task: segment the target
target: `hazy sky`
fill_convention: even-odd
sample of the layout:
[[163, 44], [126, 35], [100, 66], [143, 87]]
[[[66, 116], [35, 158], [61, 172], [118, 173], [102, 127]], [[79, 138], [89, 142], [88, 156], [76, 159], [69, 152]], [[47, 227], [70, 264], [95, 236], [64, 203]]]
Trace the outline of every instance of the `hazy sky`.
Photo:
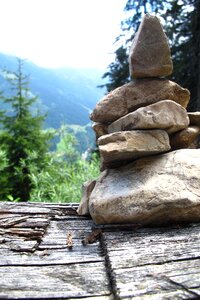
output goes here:
[[114, 50], [113, 42], [120, 33], [120, 23], [126, 14], [122, 12], [127, 0], [0, 0], [0, 52], [6, 53], [26, 58], [41, 66], [48, 67], [95, 67], [105, 69], [108, 64], [114, 59], [111, 54]]

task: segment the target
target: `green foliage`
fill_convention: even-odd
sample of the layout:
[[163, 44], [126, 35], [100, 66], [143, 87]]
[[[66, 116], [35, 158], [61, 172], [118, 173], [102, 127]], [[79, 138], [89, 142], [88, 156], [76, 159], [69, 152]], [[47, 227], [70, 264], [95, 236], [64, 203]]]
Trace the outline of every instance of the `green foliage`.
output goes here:
[[78, 142], [75, 147], [78, 152], [83, 153], [89, 149], [93, 149], [95, 146], [95, 136], [94, 132], [90, 123], [84, 126], [76, 125], [67, 125], [68, 132], [75, 136], [75, 137]]
[[[57, 130], [42, 130], [42, 125], [44, 118], [33, 108], [37, 98], [33, 97], [28, 87], [28, 77], [24, 76], [22, 70], [23, 64], [21, 60], [18, 60], [18, 68], [17, 72], [11, 73], [6, 71], [7, 77], [11, 85], [12, 93], [12, 97], [1, 96], [2, 101], [7, 104], [7, 110], [1, 112], [0, 117], [1, 128], [0, 135], [0, 201], [24, 201], [71, 202], [78, 202], [81, 197], [81, 188], [83, 183], [89, 179], [93, 179], [99, 175], [99, 159], [95, 153], [90, 160], [83, 160], [79, 151], [80, 145], [72, 132], [76, 131], [76, 135], [80, 134], [80, 143], [83, 143], [82, 130], [85, 136], [90, 131], [90, 126], [81, 127], [63, 125]], [[54, 151], [49, 152], [49, 139], [56, 136], [57, 142]], [[86, 143], [90, 144], [90, 137]]]
[[3, 171], [7, 166], [8, 162], [7, 161], [6, 152], [1, 149], [0, 150], [0, 171]]
[[7, 176], [5, 175], [5, 171], [8, 166], [8, 162], [5, 150], [2, 150], [0, 147], [0, 188], [0, 200], [6, 200], [6, 195], [10, 194], [9, 193], [9, 189], [7, 185]]
[[70, 163], [74, 162], [78, 157], [78, 153], [76, 149], [77, 141], [74, 135], [70, 134], [67, 129], [67, 126], [63, 124], [59, 130], [57, 130], [57, 134], [59, 135], [60, 139], [56, 146], [57, 150], [56, 152], [59, 157], [63, 159], [61, 160], [65, 160]]
[[30, 197], [30, 192], [32, 188], [32, 183], [30, 179], [30, 169], [32, 165], [37, 166], [38, 170], [42, 169], [44, 162], [44, 158], [48, 148], [48, 141], [50, 137], [48, 132], [41, 130], [44, 117], [39, 115], [37, 111], [34, 115], [31, 111], [31, 108], [37, 99], [29, 96], [28, 80], [27, 76], [24, 76], [22, 70], [23, 66], [23, 62], [18, 59], [18, 71], [13, 73], [7, 72], [9, 82], [10, 82], [13, 93], [13, 97], [2, 97], [3, 102], [9, 104], [10, 109], [1, 116], [1, 122], [3, 129], [0, 135], [0, 143], [6, 154], [8, 164], [6, 168], [4, 168], [4, 181], [7, 182], [6, 188], [2, 190], [1, 200], [6, 198], [8, 194], [14, 199], [18, 199], [21, 201], [28, 201]]
[[62, 127], [59, 133], [60, 137], [60, 141], [58, 142], [56, 151], [50, 153], [46, 158], [45, 164], [45, 168], [40, 172], [39, 172], [33, 168], [30, 176], [32, 181], [34, 185], [31, 195], [31, 201], [56, 202], [76, 202], [80, 201], [81, 195], [81, 188], [83, 183], [88, 180], [96, 178], [99, 174], [99, 160], [96, 154], [93, 154], [92, 159], [89, 161], [82, 159], [80, 155], [76, 150], [76, 146], [77, 142], [74, 136], [67, 131], [66, 127]]

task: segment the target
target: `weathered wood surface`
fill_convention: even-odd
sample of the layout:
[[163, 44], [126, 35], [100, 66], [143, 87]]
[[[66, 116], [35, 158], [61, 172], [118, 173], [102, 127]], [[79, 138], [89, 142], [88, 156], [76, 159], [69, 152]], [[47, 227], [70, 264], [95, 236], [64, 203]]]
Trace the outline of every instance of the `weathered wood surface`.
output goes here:
[[200, 224], [192, 224], [185, 226], [174, 226], [159, 228], [142, 228], [138, 226], [96, 226], [90, 218], [77, 216], [76, 211], [77, 205], [26, 203], [2, 203], [0, 205], [0, 299], [97, 299], [101, 300], [122, 299], [200, 299]]

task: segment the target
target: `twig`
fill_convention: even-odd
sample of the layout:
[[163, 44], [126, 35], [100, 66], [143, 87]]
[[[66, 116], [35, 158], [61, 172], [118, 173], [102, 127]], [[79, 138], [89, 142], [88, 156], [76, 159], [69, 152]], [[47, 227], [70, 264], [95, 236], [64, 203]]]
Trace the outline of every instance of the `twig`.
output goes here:
[[91, 244], [95, 242], [96, 242], [96, 241], [100, 236], [102, 232], [102, 230], [101, 229], [97, 229], [95, 230], [94, 230], [82, 240], [82, 244], [84, 245]]
[[68, 249], [71, 250], [72, 250], [73, 246], [73, 240], [71, 232], [70, 231], [67, 235], [67, 241], [66, 241]]

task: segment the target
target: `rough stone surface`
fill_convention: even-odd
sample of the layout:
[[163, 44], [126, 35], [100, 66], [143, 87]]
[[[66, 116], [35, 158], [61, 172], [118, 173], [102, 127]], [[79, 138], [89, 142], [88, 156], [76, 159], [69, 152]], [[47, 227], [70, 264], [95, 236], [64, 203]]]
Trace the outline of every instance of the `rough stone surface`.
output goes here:
[[190, 120], [190, 125], [195, 125], [200, 126], [200, 113], [199, 111], [197, 112], [188, 112], [188, 116]]
[[89, 181], [83, 184], [82, 191], [82, 196], [81, 201], [77, 210], [77, 213], [80, 215], [89, 215], [89, 210], [88, 203], [90, 195], [95, 186], [96, 182], [96, 180], [91, 180], [93, 181]]
[[124, 85], [114, 90], [105, 96], [102, 100], [98, 102], [92, 113], [90, 117], [92, 121], [97, 122], [105, 123], [109, 123], [114, 121], [127, 114], [134, 111], [140, 107], [149, 105], [157, 102], [163, 100], [169, 99], [174, 101], [186, 108], [190, 98], [190, 92], [186, 89], [183, 88], [174, 82], [164, 79], [158, 79], [139, 79]]
[[181, 149], [192, 147], [193, 148], [197, 148], [197, 139], [199, 135], [200, 131], [200, 128], [197, 126], [189, 126], [189, 127], [182, 130], [170, 136], [170, 143], [172, 150]]
[[108, 126], [104, 124], [100, 123], [94, 123], [92, 126], [93, 129], [96, 135], [97, 140], [100, 136], [108, 134]]
[[138, 130], [134, 131], [125, 131], [121, 132], [113, 133], [103, 136], [98, 139], [99, 149], [102, 163], [107, 163], [105, 164], [121, 161], [129, 160], [133, 160], [144, 156], [151, 155], [168, 151], [170, 149], [169, 140], [168, 134], [163, 130]]
[[89, 211], [94, 221], [99, 224], [118, 223], [128, 223], [151, 224], [157, 225], [175, 222], [193, 222], [200, 221], [200, 149], [183, 149], [156, 156], [140, 159], [125, 167], [117, 169], [111, 169], [104, 171], [99, 179], [98, 179], [89, 201]]
[[164, 100], [145, 107], [142, 107], [133, 112], [126, 115], [117, 120], [108, 126], [108, 133], [111, 133], [121, 131], [125, 131], [139, 129], [164, 129], [169, 133], [173, 133], [182, 129], [186, 128], [189, 124], [189, 120], [186, 109], [181, 106], [173, 101], [169, 100]]
[[130, 52], [129, 61], [130, 75], [134, 78], [157, 77], [161, 77], [171, 75], [173, 70], [173, 66], [171, 58], [169, 45], [165, 34], [162, 28], [161, 24], [159, 20], [156, 16], [151, 16], [147, 14], [143, 19], [133, 41]]

